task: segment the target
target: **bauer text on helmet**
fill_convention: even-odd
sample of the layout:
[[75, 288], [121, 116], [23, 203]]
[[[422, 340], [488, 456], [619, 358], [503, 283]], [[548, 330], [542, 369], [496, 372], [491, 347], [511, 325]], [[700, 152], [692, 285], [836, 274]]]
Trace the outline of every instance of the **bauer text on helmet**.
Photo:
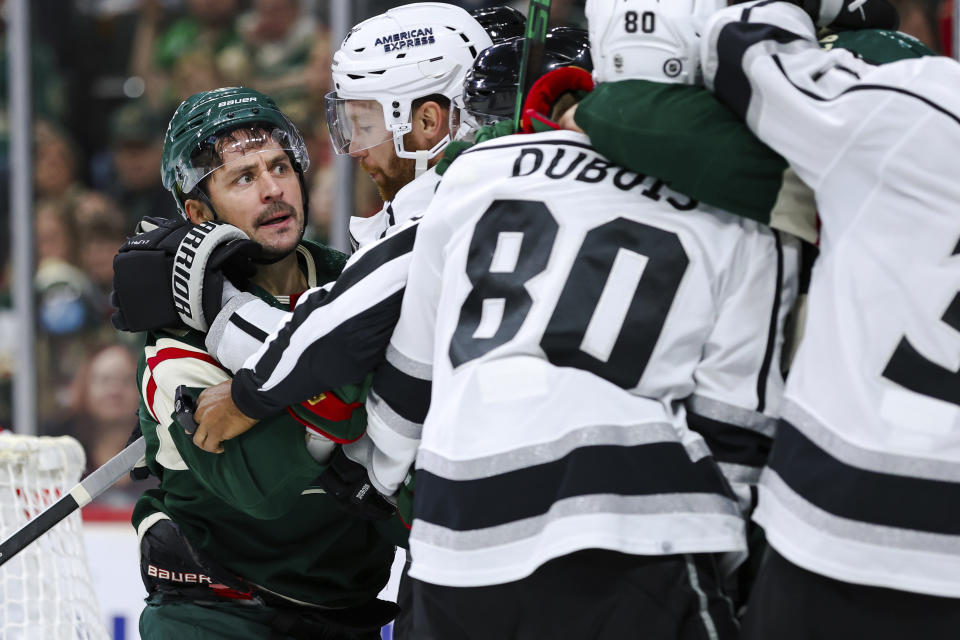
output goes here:
[[[223, 166], [227, 144], [241, 144], [243, 153], [266, 149], [267, 137], [271, 141], [269, 146], [281, 149], [288, 155], [293, 169], [303, 186], [303, 174], [309, 167], [309, 159], [304, 140], [296, 127], [278, 108], [272, 98], [255, 90], [243, 87], [225, 87], [195, 94], [186, 99], [177, 109], [171, 119], [165, 136], [161, 162], [162, 185], [173, 194], [180, 212], [184, 214], [184, 204], [188, 198], [205, 198], [202, 188], [204, 180], [215, 171]], [[248, 128], [252, 133], [243, 137], [241, 142], [230, 132]]]

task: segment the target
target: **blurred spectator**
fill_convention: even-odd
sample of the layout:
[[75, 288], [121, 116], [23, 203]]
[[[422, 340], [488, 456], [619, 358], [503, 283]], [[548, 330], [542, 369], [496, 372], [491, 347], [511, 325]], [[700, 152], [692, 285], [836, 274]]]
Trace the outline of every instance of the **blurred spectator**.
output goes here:
[[116, 204], [102, 194], [87, 191], [80, 193], [68, 203], [58, 199], [48, 199], [38, 204], [34, 218], [37, 269], [34, 279], [37, 304], [37, 352], [39, 411], [42, 422], [62, 415], [68, 404], [69, 388], [74, 377], [89, 357], [93, 347], [104, 342], [129, 341], [137, 337], [117, 334], [110, 323], [109, 293], [112, 283], [112, 258], [125, 236], [125, 221]]
[[74, 213], [77, 231], [76, 238], [81, 249], [78, 254], [79, 265], [94, 287], [94, 308], [97, 323], [108, 328], [112, 308], [109, 302], [109, 295], [112, 288], [113, 270], [113, 258], [120, 246], [132, 230], [123, 211], [114, 201], [100, 193], [91, 192], [80, 198]]
[[145, 216], [165, 217], [176, 216], [176, 207], [168, 192], [162, 186], [160, 175], [160, 160], [166, 123], [143, 101], [127, 103], [113, 114], [110, 121], [110, 142], [115, 172], [115, 178], [110, 185], [109, 191], [124, 214], [125, 229], [131, 231], [139, 219]]
[[[331, 41], [331, 34], [326, 28], [322, 28], [315, 34], [304, 72], [304, 83], [310, 99], [311, 107], [321, 120], [325, 111], [324, 97], [332, 88], [332, 77], [331, 66], [332, 62]], [[313, 124], [318, 128], [324, 128], [323, 121]]]
[[34, 184], [37, 201], [54, 200], [68, 205], [83, 189], [79, 179], [79, 159], [77, 150], [68, 133], [52, 122], [41, 119], [36, 122], [34, 128]]
[[[135, 384], [137, 365], [136, 359], [131, 350], [120, 344], [107, 344], [96, 348], [75, 377], [70, 389], [69, 412], [65, 419], [50, 425], [47, 430], [48, 435], [72, 435], [82, 443], [87, 456], [87, 472], [97, 469], [124, 447], [137, 421], [136, 415], [139, 405], [139, 395]], [[131, 488], [130, 497], [123, 496], [123, 488], [130, 484], [129, 477], [125, 477], [115, 486], [114, 497], [119, 496], [121, 501], [132, 503], [144, 487]]]
[[35, 258], [39, 267], [49, 260], [56, 260], [74, 265], [76, 264], [76, 251], [75, 244], [76, 232], [72, 217], [62, 203], [54, 200], [39, 203], [36, 208], [34, 219], [35, 247]]
[[244, 40], [250, 65], [249, 72], [243, 84], [270, 94], [277, 102], [280, 108], [294, 121], [302, 121], [307, 114], [309, 100], [306, 83], [307, 62], [311, 54], [318, 28], [316, 21], [309, 13], [302, 11], [301, 0], [254, 0], [253, 9], [238, 19], [238, 29]]
[[155, 109], [164, 109], [170, 103], [186, 97], [183, 91], [192, 91], [191, 67], [200, 64], [194, 71], [196, 80], [204, 82], [203, 90], [223, 84], [236, 84], [248, 74], [249, 66], [242, 39], [235, 26], [235, 17], [238, 11], [238, 0], [187, 0], [187, 12], [162, 29], [163, 9], [161, 0], [142, 0], [131, 59], [131, 73], [143, 79], [147, 98]]

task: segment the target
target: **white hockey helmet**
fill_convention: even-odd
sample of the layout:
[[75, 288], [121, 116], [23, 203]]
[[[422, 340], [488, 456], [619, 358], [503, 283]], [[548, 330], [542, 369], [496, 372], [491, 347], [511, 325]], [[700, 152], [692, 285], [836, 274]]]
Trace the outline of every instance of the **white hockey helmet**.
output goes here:
[[699, 82], [699, 51], [698, 34], [707, 17], [727, 4], [726, 0], [587, 0], [585, 10], [594, 65], [593, 77], [598, 83], [632, 79], [640, 79], [669, 83], [694, 84]]
[[493, 43], [478, 21], [463, 9], [452, 4], [425, 2], [401, 6], [364, 21], [352, 29], [333, 58], [332, 71], [334, 90], [326, 96], [327, 118], [335, 153], [346, 154], [375, 146], [393, 139], [398, 158], [417, 158], [418, 164], [441, 153], [454, 131], [427, 151], [409, 151], [404, 148], [403, 135], [412, 130], [411, 115], [413, 100], [439, 93], [451, 100], [451, 130], [456, 127], [457, 117], [455, 100], [461, 94], [464, 77], [478, 54]]

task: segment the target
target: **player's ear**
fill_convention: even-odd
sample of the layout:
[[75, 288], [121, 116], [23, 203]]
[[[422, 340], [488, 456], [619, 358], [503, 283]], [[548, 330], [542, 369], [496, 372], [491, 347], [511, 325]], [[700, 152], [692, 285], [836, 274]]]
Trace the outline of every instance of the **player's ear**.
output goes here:
[[200, 224], [214, 219], [213, 213], [205, 203], [199, 200], [189, 199], [183, 204], [188, 218], [194, 224]]
[[425, 102], [419, 107], [414, 115], [414, 127], [423, 138], [433, 143], [439, 140], [447, 131], [448, 123], [447, 110], [442, 107], [439, 103], [431, 100]]

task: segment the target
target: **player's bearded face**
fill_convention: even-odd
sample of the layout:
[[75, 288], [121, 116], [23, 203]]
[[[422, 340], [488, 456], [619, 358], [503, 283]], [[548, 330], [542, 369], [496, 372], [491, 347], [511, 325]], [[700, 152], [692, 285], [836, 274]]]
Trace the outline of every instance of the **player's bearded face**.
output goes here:
[[346, 119], [349, 123], [350, 135], [349, 154], [359, 161], [361, 169], [373, 180], [383, 200], [388, 201], [393, 200], [399, 190], [415, 178], [415, 160], [396, 157], [392, 133], [385, 127], [382, 108], [375, 100], [351, 100], [346, 103]]
[[239, 228], [263, 247], [263, 257], [268, 261], [292, 253], [302, 237], [305, 227], [302, 193], [298, 176], [292, 165], [289, 157], [273, 139], [255, 148], [245, 148], [241, 145], [220, 153], [225, 164], [212, 175], [209, 183], [210, 197], [220, 219]]
[[368, 174], [377, 186], [381, 198], [385, 201], [392, 201], [399, 190], [415, 178], [415, 160], [397, 157], [392, 140], [367, 150], [366, 155], [360, 159], [361, 169]]

